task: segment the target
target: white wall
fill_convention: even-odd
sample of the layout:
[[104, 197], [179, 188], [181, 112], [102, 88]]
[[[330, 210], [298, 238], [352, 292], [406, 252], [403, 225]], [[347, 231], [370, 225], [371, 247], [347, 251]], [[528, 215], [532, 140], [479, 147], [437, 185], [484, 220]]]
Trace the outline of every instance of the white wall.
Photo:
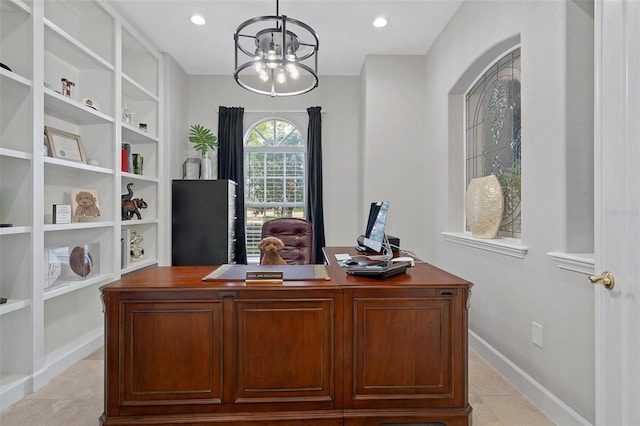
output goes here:
[[165, 97], [164, 126], [164, 139], [168, 146], [164, 152], [163, 163], [159, 166], [166, 170], [163, 174], [169, 180], [168, 193], [163, 197], [167, 204], [163, 207], [164, 217], [169, 219], [161, 222], [163, 243], [159, 245], [164, 250], [158, 255], [162, 265], [171, 265], [171, 179], [182, 178], [182, 161], [177, 161], [182, 155], [180, 143], [188, 119], [187, 108], [188, 76], [176, 61], [169, 54], [164, 54], [164, 93]]
[[594, 90], [585, 90], [585, 87], [594, 87], [594, 38], [584, 36], [594, 32], [594, 5], [591, 1], [578, 0], [567, 3], [570, 12], [567, 16], [567, 96], [569, 101], [567, 105], [567, 134], [566, 165], [565, 169], [567, 181], [566, 205], [567, 251], [588, 253], [594, 251], [594, 185], [585, 185], [584, 182], [594, 182]]
[[[594, 336], [593, 289], [587, 283], [586, 275], [560, 270], [546, 253], [567, 250], [567, 180], [565, 175], [568, 125], [577, 125], [567, 117], [572, 103], [584, 101], [568, 96], [567, 80], [577, 77], [569, 75], [567, 61], [567, 13], [580, 14], [585, 11], [559, 1], [468, 1], [463, 4], [427, 55], [425, 64], [426, 86], [426, 137], [422, 145], [425, 164], [421, 185], [415, 185], [420, 197], [430, 200], [431, 209], [426, 210], [423, 226], [427, 249], [425, 257], [437, 265], [474, 283], [470, 312], [470, 330], [486, 342], [585, 419], [594, 422]], [[485, 52], [507, 40], [521, 40], [522, 76], [522, 243], [529, 248], [524, 260], [445, 242], [440, 231], [462, 232], [463, 228], [463, 166], [461, 94], [459, 87], [461, 81], [468, 87], [471, 82], [465, 73]], [[543, 326], [543, 349], [532, 344], [532, 320]], [[583, 36], [584, 43], [592, 43], [588, 31]], [[590, 79], [581, 75], [580, 79], [587, 85]]]
[[[251, 93], [239, 86], [231, 76], [189, 76], [188, 111], [189, 123], [183, 129], [183, 153], [172, 160], [181, 164], [189, 153], [189, 144], [186, 139], [189, 125], [198, 123], [210, 128], [216, 135], [218, 126], [218, 106], [245, 107], [244, 131], [262, 118], [269, 117], [272, 113], [253, 113], [248, 111], [273, 111], [275, 116], [287, 119], [296, 124], [306, 138], [308, 118], [307, 107], [320, 106], [324, 112], [322, 116], [322, 132], [325, 236], [327, 244], [353, 246], [364, 225], [365, 218], [358, 200], [361, 192], [359, 167], [360, 159], [360, 85], [357, 77], [324, 77], [320, 79], [319, 87], [309, 93], [295, 97], [275, 98]], [[282, 113], [278, 111], [302, 111], [294, 113]]]
[[388, 200], [390, 204], [386, 230], [389, 235], [399, 237], [401, 247], [417, 253], [424, 252], [424, 240], [421, 234], [421, 218], [428, 203], [422, 196], [424, 182], [420, 178], [425, 162], [423, 156], [429, 154], [420, 148], [428, 139], [425, 133], [424, 118], [424, 56], [384, 56], [374, 55], [366, 58], [362, 75], [364, 90], [366, 94], [362, 107], [364, 120], [364, 133], [362, 143], [362, 177], [363, 185], [361, 194], [362, 204], [367, 210], [371, 201]]

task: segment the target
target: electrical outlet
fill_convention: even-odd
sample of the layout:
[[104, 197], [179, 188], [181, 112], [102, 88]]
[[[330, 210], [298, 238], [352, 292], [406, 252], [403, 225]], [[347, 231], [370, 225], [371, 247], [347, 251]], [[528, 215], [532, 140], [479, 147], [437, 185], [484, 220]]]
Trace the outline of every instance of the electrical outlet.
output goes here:
[[543, 347], [542, 342], [542, 325], [539, 324], [533, 321], [532, 322], [532, 342], [536, 345], [541, 348]]

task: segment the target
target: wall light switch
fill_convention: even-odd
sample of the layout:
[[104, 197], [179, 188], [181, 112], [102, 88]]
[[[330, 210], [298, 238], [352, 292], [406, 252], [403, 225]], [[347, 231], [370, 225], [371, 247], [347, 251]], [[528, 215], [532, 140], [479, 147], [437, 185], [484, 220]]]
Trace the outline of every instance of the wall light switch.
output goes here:
[[532, 342], [536, 345], [541, 348], [543, 347], [542, 342], [542, 326], [536, 322], [532, 322]]

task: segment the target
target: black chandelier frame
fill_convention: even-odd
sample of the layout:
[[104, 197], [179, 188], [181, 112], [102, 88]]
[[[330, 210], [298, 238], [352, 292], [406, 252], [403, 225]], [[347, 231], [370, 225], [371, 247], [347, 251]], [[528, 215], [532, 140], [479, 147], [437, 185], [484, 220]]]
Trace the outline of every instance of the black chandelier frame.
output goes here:
[[[234, 78], [240, 86], [255, 93], [276, 97], [299, 95], [310, 91], [317, 87], [319, 82], [317, 71], [319, 42], [316, 32], [308, 25], [298, 20], [282, 15], [268, 15], [253, 18], [241, 23], [234, 34], [235, 56], [235, 65]], [[283, 70], [289, 66], [295, 66], [298, 70], [306, 72], [307, 78], [310, 82], [301, 88], [291, 84], [281, 84], [276, 81], [276, 72]], [[270, 84], [270, 90], [259, 87], [257, 78], [243, 78], [242, 71], [255, 66], [266, 67]], [[256, 51], [267, 52], [264, 48], [265, 38], [270, 34], [272, 41], [277, 47], [276, 59], [270, 59], [263, 55], [257, 58]], [[314, 43], [301, 41], [296, 33], [290, 29], [301, 29], [312, 36]], [[268, 27], [251, 34], [242, 32], [250, 27], [263, 22], [272, 24]], [[311, 48], [293, 61], [287, 58], [289, 50], [297, 53], [300, 47]], [[254, 39], [252, 51], [242, 44], [242, 39]], [[242, 64], [240, 59], [246, 56], [251, 59]], [[295, 87], [289, 91], [287, 86]], [[275, 67], [268, 65], [275, 63]]]

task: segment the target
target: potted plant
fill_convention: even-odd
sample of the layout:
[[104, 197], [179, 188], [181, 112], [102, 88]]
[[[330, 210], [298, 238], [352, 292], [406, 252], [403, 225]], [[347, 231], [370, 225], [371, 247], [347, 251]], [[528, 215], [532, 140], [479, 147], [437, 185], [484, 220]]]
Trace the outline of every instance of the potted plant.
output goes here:
[[213, 167], [212, 164], [212, 159], [210, 155], [210, 149], [214, 151], [217, 146], [217, 137], [212, 134], [211, 130], [198, 124], [190, 126], [188, 140], [194, 144], [194, 149], [200, 153], [202, 157], [201, 176], [202, 179], [213, 179], [212, 172]]

